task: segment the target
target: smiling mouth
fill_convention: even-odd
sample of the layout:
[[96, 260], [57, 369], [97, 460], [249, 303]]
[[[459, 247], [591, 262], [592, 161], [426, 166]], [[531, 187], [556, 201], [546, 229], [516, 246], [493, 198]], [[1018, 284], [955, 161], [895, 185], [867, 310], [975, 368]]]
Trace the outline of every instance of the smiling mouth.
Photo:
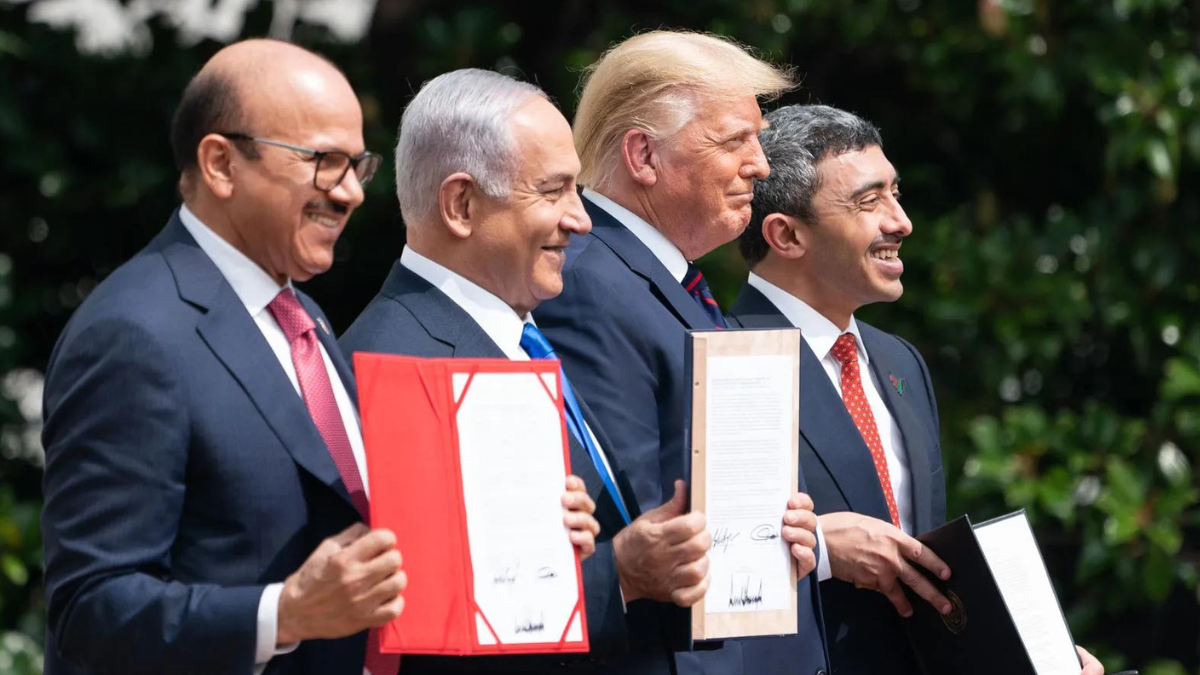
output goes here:
[[898, 249], [879, 249], [871, 252], [871, 257], [878, 260], [887, 261], [899, 260], [899, 253]]
[[333, 229], [340, 227], [341, 223], [341, 218], [334, 217], [311, 211], [306, 211], [304, 216], [308, 219], [322, 226]]

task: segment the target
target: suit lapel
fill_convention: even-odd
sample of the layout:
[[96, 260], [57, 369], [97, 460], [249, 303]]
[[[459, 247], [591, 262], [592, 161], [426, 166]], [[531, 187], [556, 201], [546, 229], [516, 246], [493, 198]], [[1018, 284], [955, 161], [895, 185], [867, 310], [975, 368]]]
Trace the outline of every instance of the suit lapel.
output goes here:
[[870, 360], [870, 368], [874, 373], [885, 403], [902, 433], [912, 481], [910, 499], [914, 506], [914, 533], [923, 533], [932, 528], [931, 479], [931, 468], [928, 450], [934, 446], [924, 426], [919, 423], [908, 402], [891, 383], [890, 376], [896, 371], [890, 359], [891, 354], [882, 341], [882, 334], [872, 327], [859, 322], [860, 332]]
[[318, 325], [316, 331], [318, 337], [336, 370], [356, 410], [358, 406], [356, 384], [351, 367], [347, 362], [332, 330], [323, 313], [313, 300], [303, 293], [298, 293], [297, 296], [306, 310]]
[[[848, 504], [853, 511], [890, 521], [889, 513], [869, 450], [822, 365], [806, 342], [802, 341], [801, 348], [800, 423], [801, 435], [828, 471]], [[760, 292], [747, 284], [731, 311], [744, 328], [770, 328], [793, 327], [790, 321]]]
[[[244, 389], [260, 413], [298, 465], [337, 492], [350, 507], [354, 507], [339, 473], [302, 400], [297, 394], [264, 337], [245, 307], [216, 267], [175, 218], [168, 227], [176, 227], [183, 234], [163, 249], [163, 255], [173, 272], [182, 298], [207, 310], [197, 323], [197, 330], [204, 341]], [[332, 357], [337, 351], [326, 346]]]
[[692, 297], [645, 245], [630, 231], [606, 211], [585, 198], [583, 202], [593, 224], [592, 234], [614, 252], [632, 271], [648, 280], [655, 295], [688, 329], [713, 329], [713, 321]]

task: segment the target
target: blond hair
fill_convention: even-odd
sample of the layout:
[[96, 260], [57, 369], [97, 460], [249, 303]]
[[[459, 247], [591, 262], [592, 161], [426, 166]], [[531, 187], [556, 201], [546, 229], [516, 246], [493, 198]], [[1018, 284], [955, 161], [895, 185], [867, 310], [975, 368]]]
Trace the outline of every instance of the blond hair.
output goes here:
[[778, 67], [753, 56], [747, 48], [729, 39], [705, 33], [658, 30], [634, 36], [611, 48], [585, 72], [578, 106], [574, 121], [574, 140], [582, 165], [579, 183], [603, 189], [620, 165], [620, 148], [623, 137], [629, 129], [641, 129], [654, 139], [669, 139], [692, 119], [698, 97], [734, 100], [750, 96], [772, 99], [797, 85], [791, 68]]

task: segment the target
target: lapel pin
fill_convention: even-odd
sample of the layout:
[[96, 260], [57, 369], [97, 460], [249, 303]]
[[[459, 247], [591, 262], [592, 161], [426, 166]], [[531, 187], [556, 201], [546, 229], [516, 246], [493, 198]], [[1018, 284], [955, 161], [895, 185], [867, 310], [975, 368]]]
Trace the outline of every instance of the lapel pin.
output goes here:
[[[323, 331], [328, 335], [331, 333], [323, 317], [318, 317], [317, 321]], [[893, 383], [895, 381], [893, 377]]]
[[898, 378], [894, 375], [889, 375], [889, 378], [892, 385], [901, 396], [904, 394], [905, 382], [904, 378]]

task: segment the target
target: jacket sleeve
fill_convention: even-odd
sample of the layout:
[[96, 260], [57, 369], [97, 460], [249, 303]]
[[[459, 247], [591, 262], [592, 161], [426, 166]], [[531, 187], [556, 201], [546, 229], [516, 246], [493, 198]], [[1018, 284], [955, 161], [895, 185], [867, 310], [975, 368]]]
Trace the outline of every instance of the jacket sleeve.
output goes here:
[[49, 625], [61, 656], [93, 673], [251, 673], [254, 663], [257, 607], [263, 586], [228, 587], [185, 583], [173, 578], [171, 554], [182, 516], [188, 468], [189, 424], [184, 386], [171, 355], [149, 330], [133, 320], [108, 318], [68, 330], [52, 357], [45, 386], [43, 445], [46, 451], [43, 522]]

